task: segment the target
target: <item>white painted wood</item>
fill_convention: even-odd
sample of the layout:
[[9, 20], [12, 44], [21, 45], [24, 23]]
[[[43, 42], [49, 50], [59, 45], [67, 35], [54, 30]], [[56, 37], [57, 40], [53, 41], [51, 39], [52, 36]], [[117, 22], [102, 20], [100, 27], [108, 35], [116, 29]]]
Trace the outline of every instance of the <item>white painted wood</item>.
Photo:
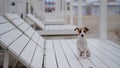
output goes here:
[[40, 35], [44, 35], [45, 36], [49, 35], [50, 36], [55, 35], [56, 36], [69, 35], [77, 35], [77, 32], [70, 30], [45, 30], [43, 31], [37, 31]]
[[[57, 63], [56, 60], [57, 62], [56, 58], [53, 45], [52, 40], [47, 40], [46, 43], [45, 47], [46, 45], [46, 64], [45, 62], [46, 68], [59, 68], [57, 67]], [[52, 64], [51, 62], [52, 60]]]
[[82, 27], [83, 26], [83, 22], [82, 13], [82, 0], [78, 0], [78, 27]]
[[[13, 26], [15, 29], [11, 30], [12, 31], [8, 30], [4, 30], [6, 31], [10, 31], [8, 32], [7, 32], [2, 35], [0, 35], [0, 40], [2, 43], [5, 43], [5, 45], [3, 44], [4, 48], [5, 47], [9, 46], [8, 47], [7, 49], [11, 52], [9, 53], [13, 53], [12, 55], [18, 56], [19, 59], [17, 59], [25, 63], [26, 64], [30, 65], [30, 67], [37, 68], [42, 68], [43, 59], [44, 47], [44, 40], [40, 35], [35, 32], [36, 31], [31, 28], [31, 27], [27, 30], [26, 30], [29, 26], [25, 24], [23, 24], [21, 25], [16, 27], [20, 29], [19, 30], [17, 29]], [[39, 45], [41, 41], [43, 43], [41, 43], [43, 46], [43, 48], [41, 48], [38, 46], [37, 45], [38, 43], [37, 44], [32, 41], [32, 40], [29, 41], [33, 33], [34, 31], [35, 33], [32, 38], [34, 41], [38, 42], [38, 39], [39, 41]], [[4, 24], [8, 24], [12, 25], [10, 23], [6, 23]], [[22, 32], [24, 32], [26, 33], [22, 35]], [[8, 29], [11, 29], [11, 27], [6, 28]], [[0, 26], [2, 26], [3, 22], [1, 25], [0, 23]], [[5, 27], [1, 27], [2, 29]], [[37, 48], [35, 51], [36, 46]], [[28, 36], [29, 36], [30, 36], [29, 39]], [[8, 65], [6, 64], [5, 64], [6, 66]], [[2, 33], [1, 30], [0, 32]], [[6, 27], [6, 25], [4, 26]], [[28, 44], [28, 40], [29, 42]]]
[[10, 21], [15, 24], [17, 26], [24, 23], [26, 22], [20, 18], [15, 18], [14, 20], [10, 19], [10, 18], [8, 19], [13, 21]]
[[[102, 47], [109, 51], [115, 55], [119, 57], [120, 57], [120, 50], [117, 48], [113, 46], [115, 45], [112, 45], [107, 42], [103, 42], [103, 40], [93, 40], [101, 44], [101, 48]], [[119, 46], [118, 44], [117, 46]], [[105, 45], [105, 46], [104, 47], [104, 45]]]
[[29, 38], [24, 35], [23, 35], [19, 38], [8, 47], [10, 50], [18, 56], [22, 51], [24, 47], [25, 47], [29, 40]]
[[100, 0], [100, 38], [103, 39], [107, 39], [107, 0]]
[[9, 22], [2, 16], [0, 16], [0, 24], [7, 22]]
[[29, 65], [31, 61], [33, 56], [36, 45], [33, 41], [29, 41], [29, 42], [21, 54], [20, 57], [21, 58], [27, 62], [28, 62]]
[[28, 0], [28, 13], [31, 13], [31, 0]]
[[[108, 66], [97, 57], [96, 56], [96, 55], [92, 53], [91, 56], [90, 58], [89, 56], [90, 61], [97, 67], [95, 68], [102, 68], [100, 67], [104, 68], [108, 68]], [[92, 63], [91, 66], [93, 66]], [[92, 51], [91, 50], [91, 52], [92, 52]]]
[[64, 51], [67, 58], [71, 67], [72, 68], [82, 68], [81, 63], [80, 65], [79, 61], [74, 54], [69, 47], [69, 46], [65, 41], [67, 40], [60, 40], [60, 43], [63, 49], [63, 51]]
[[64, 5], [65, 9], [64, 15], [65, 23], [66, 25], [67, 23], [67, 17], [68, 19], [67, 12], [67, 0], [65, 0], [65, 7]]
[[59, 67], [60, 68], [70, 68], [70, 67], [65, 55], [64, 54], [64, 53], [60, 46], [59, 41], [55, 40], [54, 39], [53, 44], [55, 49], [55, 53], [57, 58], [57, 63]]
[[[39, 25], [40, 28], [45, 29], [49, 29], [47, 28], [41, 28], [43, 27], [51, 26], [50, 27], [52, 30], [59, 30], [64, 29], [62, 30], [66, 29], [70, 29], [75, 30], [73, 29], [77, 27], [74, 25], [49, 25], [43, 26], [45, 25], [43, 23], [36, 18], [34, 18], [36, 17], [31, 14], [26, 15], [32, 20], [33, 20], [34, 23], [38, 25]], [[43, 25], [41, 25], [42, 23]], [[40, 25], [40, 23], [41, 23], [41, 24]], [[52, 28], [53, 28], [54, 29], [52, 29]]]
[[[55, 11], [56, 13], [60, 12], [60, 0], [55, 0]], [[58, 13], [58, 15], [59, 15], [59, 14]]]
[[108, 40], [105, 40], [107, 44], [108, 42], [109, 44], [114, 46], [115, 48], [120, 49], [119, 45], [116, 44]]
[[43, 37], [39, 36], [39, 39], [37, 44], [44, 49], [45, 41]]
[[74, 19], [73, 16], [73, 0], [70, 0], [70, 23], [72, 26], [74, 21], [72, 20]]
[[31, 38], [33, 34], [35, 31], [30, 27], [26, 32], [25, 30], [25, 34]]
[[7, 53], [5, 53], [4, 62], [3, 68], [8, 68], [9, 66], [9, 54]]
[[35, 16], [31, 14], [27, 14], [27, 16], [31, 21], [32, 19], [32, 22], [38, 26], [40, 27], [38, 28], [44, 29], [45, 26], [44, 25], [42, 22], [43, 21], [38, 20]]
[[13, 20], [11, 19], [21, 18], [15, 13], [9, 13], [5, 14], [5, 17], [8, 19]]
[[[120, 62], [119, 62], [120, 60], [119, 57], [117, 57], [115, 54], [112, 53], [112, 52], [110, 52], [112, 50], [113, 51], [114, 49], [111, 48], [110, 51], [103, 47], [102, 47], [102, 45], [105, 45], [98, 41], [94, 41], [94, 42], [96, 42], [96, 44], [99, 44], [101, 47], [98, 46], [95, 46], [97, 49], [98, 47], [102, 49], [98, 49], [102, 53], [107, 56], [107, 57], [110, 58], [112, 61], [115, 62], [116, 64], [120, 65]], [[120, 55], [120, 53], [119, 54]], [[93, 41], [93, 40], [92, 40]]]
[[34, 42], [38, 43], [39, 35], [39, 34], [35, 32], [31, 39], [35, 41]]
[[45, 26], [45, 29], [48, 30], [50, 28], [47, 26]]
[[24, 32], [29, 28], [31, 27], [26, 23], [24, 23], [18, 26], [17, 27]]
[[77, 27], [74, 25], [45, 25], [47, 26], [52, 29], [48, 29], [51, 30], [73, 30]]
[[22, 34], [19, 30], [15, 29], [11, 31], [1, 36], [0, 35], [0, 40], [5, 44], [7, 45], [4, 45], [5, 47], [9, 45], [11, 42], [15, 41], [15, 39], [16, 39]]
[[43, 53], [44, 53], [42, 49], [39, 47], [37, 47], [37, 48], [34, 55], [31, 65], [31, 67], [36, 68], [42, 68], [43, 58]]
[[9, 31], [10, 30], [15, 28], [12, 24], [8, 23], [3, 23], [5, 24], [0, 24], [0, 35], [4, 33]]
[[98, 59], [102, 59], [100, 60], [102, 61], [110, 68], [116, 67], [114, 68], [119, 68], [119, 66], [110, 59], [100, 52], [95, 48], [94, 49], [93, 45], [95, 46], [95, 44], [93, 44], [95, 42], [90, 43], [92, 42], [88, 41], [88, 43], [91, 47], [90, 46], [91, 50], [92, 51], [93, 51], [96, 56], [100, 58]]

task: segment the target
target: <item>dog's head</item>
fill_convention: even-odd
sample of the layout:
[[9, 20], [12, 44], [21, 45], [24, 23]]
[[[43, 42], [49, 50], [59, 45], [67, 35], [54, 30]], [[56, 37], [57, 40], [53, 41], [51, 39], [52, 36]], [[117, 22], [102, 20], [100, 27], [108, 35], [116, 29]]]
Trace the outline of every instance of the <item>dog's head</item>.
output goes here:
[[78, 32], [78, 36], [82, 36], [80, 37], [84, 38], [86, 33], [87, 32], [90, 30], [86, 27], [82, 27], [84, 28], [76, 28], [73, 30]]

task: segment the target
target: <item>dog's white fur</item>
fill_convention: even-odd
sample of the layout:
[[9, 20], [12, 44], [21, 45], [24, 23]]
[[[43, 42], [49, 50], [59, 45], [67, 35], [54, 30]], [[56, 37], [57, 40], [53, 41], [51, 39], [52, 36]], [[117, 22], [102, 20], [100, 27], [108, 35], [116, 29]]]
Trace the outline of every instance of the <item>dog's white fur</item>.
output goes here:
[[84, 31], [84, 28], [81, 28], [81, 32], [78, 31], [78, 35], [77, 44], [77, 55], [79, 56], [77, 56], [79, 59], [81, 55], [82, 57], [82, 52], [85, 59], [86, 57], [89, 56], [90, 56], [90, 51], [87, 44], [86, 35]]

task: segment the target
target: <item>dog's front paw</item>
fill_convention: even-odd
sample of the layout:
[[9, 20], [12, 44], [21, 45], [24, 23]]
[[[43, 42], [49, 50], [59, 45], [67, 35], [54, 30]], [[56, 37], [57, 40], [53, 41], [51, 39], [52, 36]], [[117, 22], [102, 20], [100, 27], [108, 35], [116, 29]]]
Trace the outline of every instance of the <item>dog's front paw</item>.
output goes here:
[[89, 51], [87, 51], [87, 57], [90, 57], [91, 55]]
[[83, 56], [84, 59], [88, 58], [86, 57], [88, 56]]
[[92, 55], [88, 54], [87, 57], [90, 57]]

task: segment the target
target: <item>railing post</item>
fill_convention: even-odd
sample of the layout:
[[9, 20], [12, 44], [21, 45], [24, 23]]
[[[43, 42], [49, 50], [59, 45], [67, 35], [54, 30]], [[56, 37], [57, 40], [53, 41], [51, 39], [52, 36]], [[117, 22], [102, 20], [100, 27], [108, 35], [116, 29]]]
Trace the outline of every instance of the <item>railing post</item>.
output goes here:
[[70, 0], [70, 24], [73, 25], [73, 0]]
[[100, 38], [103, 39], [107, 39], [107, 0], [100, 0]]
[[78, 0], [78, 27], [82, 27], [83, 25], [82, 12], [82, 0]]

